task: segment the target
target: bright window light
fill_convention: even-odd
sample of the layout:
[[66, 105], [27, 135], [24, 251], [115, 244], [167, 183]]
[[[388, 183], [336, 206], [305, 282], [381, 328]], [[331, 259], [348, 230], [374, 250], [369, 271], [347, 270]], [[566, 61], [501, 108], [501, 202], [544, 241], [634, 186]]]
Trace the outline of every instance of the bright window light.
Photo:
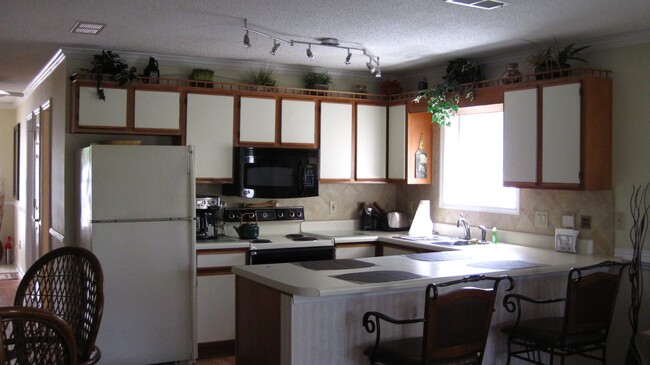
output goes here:
[[519, 214], [519, 191], [515, 188], [503, 187], [503, 108], [501, 103], [487, 106], [461, 108], [455, 117], [451, 122], [451, 126], [443, 128], [441, 148], [441, 164], [440, 207], [444, 208], [512, 214]]

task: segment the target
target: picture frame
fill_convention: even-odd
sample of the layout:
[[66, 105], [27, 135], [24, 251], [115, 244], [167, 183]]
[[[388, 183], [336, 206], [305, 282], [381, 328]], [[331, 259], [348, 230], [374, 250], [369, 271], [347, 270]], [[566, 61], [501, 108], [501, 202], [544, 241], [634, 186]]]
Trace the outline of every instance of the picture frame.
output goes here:
[[558, 252], [576, 253], [577, 238], [579, 231], [567, 229], [556, 229], [555, 236], [555, 250]]

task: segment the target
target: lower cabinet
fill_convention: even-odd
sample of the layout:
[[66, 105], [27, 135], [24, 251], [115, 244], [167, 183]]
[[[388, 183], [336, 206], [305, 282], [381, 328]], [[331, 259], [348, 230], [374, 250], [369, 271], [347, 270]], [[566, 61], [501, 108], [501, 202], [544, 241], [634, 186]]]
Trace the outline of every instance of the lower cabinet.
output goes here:
[[198, 281], [197, 336], [198, 343], [205, 343], [217, 341], [232, 340], [235, 338], [235, 325], [234, 321], [235, 305], [234, 295], [235, 285], [235, 276], [232, 274], [220, 275], [199, 276]]
[[199, 356], [223, 353], [234, 353], [235, 327], [235, 275], [231, 273], [231, 267], [246, 264], [247, 249], [207, 249], [197, 251], [197, 340], [199, 347]]
[[337, 259], [351, 259], [355, 258], [376, 257], [376, 242], [364, 242], [362, 243], [342, 243], [336, 244], [335, 257]]
[[381, 245], [378, 249], [377, 256], [382, 256], [403, 255], [408, 254], [430, 252], [434, 252], [433, 250], [429, 250], [418, 248], [413, 248], [400, 245], [396, 245], [388, 243], [381, 243]]

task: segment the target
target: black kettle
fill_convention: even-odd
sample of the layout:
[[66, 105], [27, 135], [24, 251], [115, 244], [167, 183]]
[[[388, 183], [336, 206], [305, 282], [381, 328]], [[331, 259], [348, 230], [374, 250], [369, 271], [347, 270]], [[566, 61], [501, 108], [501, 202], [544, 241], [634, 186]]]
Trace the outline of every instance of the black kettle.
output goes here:
[[144, 72], [144, 76], [148, 77], [149, 78], [148, 82], [152, 84], [158, 84], [159, 82], [158, 78], [160, 77], [158, 66], [158, 61], [153, 57], [149, 57], [149, 62], [147, 66], [145, 67]]

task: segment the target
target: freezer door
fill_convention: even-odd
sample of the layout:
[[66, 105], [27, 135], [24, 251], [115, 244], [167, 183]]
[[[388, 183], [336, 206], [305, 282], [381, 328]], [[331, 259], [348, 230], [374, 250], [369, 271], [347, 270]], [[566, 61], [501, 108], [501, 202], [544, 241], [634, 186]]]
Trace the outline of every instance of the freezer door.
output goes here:
[[81, 189], [80, 193], [83, 215], [82, 219], [103, 220], [123, 220], [136, 219], [143, 220], [194, 216], [194, 181], [192, 148], [184, 146], [151, 146], [93, 145], [82, 150], [81, 155]]
[[96, 342], [102, 352], [101, 364], [148, 364], [192, 360], [195, 337], [193, 327], [194, 310], [193, 287], [195, 280], [195, 269], [192, 258], [192, 241], [188, 242], [191, 223], [180, 221], [167, 222], [97, 223], [92, 224], [91, 250], [95, 253], [102, 265], [104, 273], [104, 292], [105, 300], [103, 316]]

